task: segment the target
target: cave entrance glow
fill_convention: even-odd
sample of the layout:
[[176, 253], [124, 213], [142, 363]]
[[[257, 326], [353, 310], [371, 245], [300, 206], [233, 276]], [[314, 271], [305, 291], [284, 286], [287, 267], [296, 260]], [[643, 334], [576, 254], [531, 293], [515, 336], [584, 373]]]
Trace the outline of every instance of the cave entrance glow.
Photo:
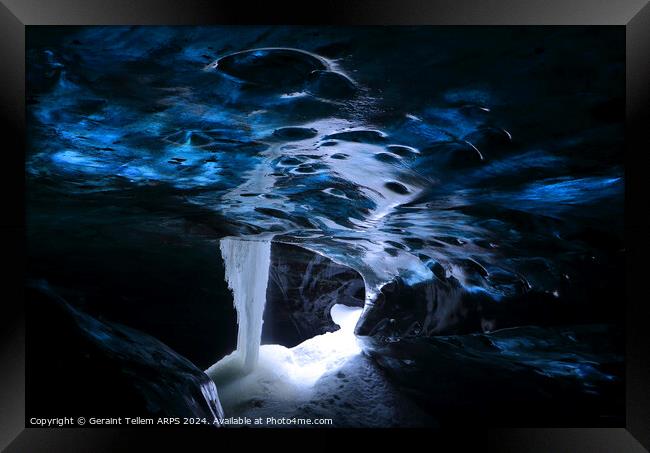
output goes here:
[[225, 277], [232, 292], [238, 320], [238, 338], [236, 350], [210, 367], [206, 372], [218, 386], [220, 398], [224, 408], [237, 408], [249, 401], [270, 399], [288, 401], [299, 399], [309, 393], [321, 376], [338, 369], [350, 359], [362, 352], [353, 330], [363, 309], [339, 304], [332, 305], [330, 314], [334, 322], [341, 328], [337, 331], [315, 336], [292, 348], [276, 345], [260, 345], [270, 261], [270, 241], [252, 241], [228, 238], [221, 240], [221, 250], [225, 265]]

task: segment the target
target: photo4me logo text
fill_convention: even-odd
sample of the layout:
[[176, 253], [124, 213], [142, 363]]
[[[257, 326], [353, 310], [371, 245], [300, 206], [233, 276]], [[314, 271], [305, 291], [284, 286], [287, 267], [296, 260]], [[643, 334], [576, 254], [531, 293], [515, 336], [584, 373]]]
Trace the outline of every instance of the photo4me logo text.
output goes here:
[[216, 419], [177, 417], [161, 417], [155, 418], [133, 417], [118, 417], [106, 418], [92, 417], [88, 418], [82, 417], [67, 417], [45, 418], [31, 417], [28, 422], [32, 426], [51, 428], [68, 426], [73, 427], [89, 426], [142, 425], [205, 425], [228, 426], [322, 426], [333, 425], [333, 420], [329, 418], [312, 418], [264, 417], [232, 417]]

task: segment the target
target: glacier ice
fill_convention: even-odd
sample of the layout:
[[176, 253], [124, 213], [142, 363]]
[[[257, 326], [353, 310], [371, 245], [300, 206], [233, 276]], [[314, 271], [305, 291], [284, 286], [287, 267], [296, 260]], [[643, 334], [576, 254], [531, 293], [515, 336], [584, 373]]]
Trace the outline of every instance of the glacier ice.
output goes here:
[[221, 251], [225, 266], [225, 277], [229, 287], [233, 293], [234, 305], [237, 312], [238, 328], [237, 347], [235, 354], [243, 372], [249, 372], [254, 368], [258, 360], [263, 321], [263, 316], [266, 299], [266, 293], [269, 271], [271, 242], [260, 240], [243, 240], [231, 238], [223, 238], [220, 243]]
[[255, 400], [276, 401], [285, 404], [305, 398], [312, 394], [314, 386], [320, 378], [326, 374], [334, 372], [342, 366], [350, 359], [360, 354], [362, 350], [354, 333], [354, 328], [361, 314], [361, 308], [335, 304], [330, 311], [332, 318], [340, 327], [339, 331], [325, 333], [311, 338], [292, 348], [287, 348], [280, 345], [263, 345], [259, 350], [259, 363], [243, 377], [241, 373], [241, 357], [238, 350], [214, 364], [206, 372], [219, 388], [220, 399], [227, 413], [236, 408]]
[[[556, 76], [509, 62], [528, 75], [502, 85], [502, 71], [485, 73], [485, 86], [463, 85], [465, 68], [453, 64], [429, 65], [446, 52], [435, 46], [416, 46], [422, 57], [402, 61], [404, 44], [447, 41], [458, 32], [430, 30], [327, 30], [313, 36], [306, 30], [262, 32], [255, 28], [233, 31], [209, 26], [190, 32], [168, 28], [101, 28], [82, 30], [73, 39], [102, 46], [65, 43], [55, 48], [29, 51], [30, 83], [38, 100], [29, 106], [34, 118], [26, 167], [31, 182], [54, 183], [57, 191], [87, 196], [94, 192], [154, 200], [152, 209], [200, 212], [200, 222], [219, 226], [217, 234], [245, 237], [267, 234], [282, 242], [307, 248], [360, 273], [365, 283], [366, 313], [377, 312], [378, 300], [389, 285], [430, 288], [452, 279], [469, 293], [489, 296], [490, 304], [505, 312], [500, 301], [528, 297], [548, 304], [581, 301], [576, 313], [594, 311], [593, 299], [603, 300], [597, 316], [607, 316], [609, 297], [617, 294], [613, 284], [607, 297], [593, 287], [594, 272], [615, 283], [622, 255], [622, 202], [624, 183], [621, 160], [614, 153], [622, 136], [608, 119], [594, 120], [594, 128], [583, 131], [585, 114], [602, 108], [597, 96], [566, 104], [564, 94], [549, 89], [530, 90], [530, 82]], [[494, 325], [493, 318], [472, 302], [470, 308], [479, 314], [469, 330]], [[613, 62], [611, 55], [580, 61], [595, 72]], [[433, 297], [420, 316], [423, 333], [438, 306]], [[584, 150], [603, 148], [612, 163], [602, 166]], [[522, 50], [540, 36], [533, 33], [517, 44]], [[350, 55], [338, 45], [342, 34], [349, 37]], [[581, 86], [581, 79], [568, 79], [565, 86]], [[482, 47], [491, 41], [478, 39], [470, 45]], [[546, 129], [530, 128], [529, 124], [544, 124]], [[372, 317], [390, 320], [380, 312]]]

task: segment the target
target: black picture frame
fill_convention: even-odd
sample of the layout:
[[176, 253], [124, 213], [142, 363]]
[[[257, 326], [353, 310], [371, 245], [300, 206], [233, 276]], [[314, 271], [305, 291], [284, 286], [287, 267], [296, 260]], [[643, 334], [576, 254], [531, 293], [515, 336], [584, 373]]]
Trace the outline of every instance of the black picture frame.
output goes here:
[[[57, 451], [110, 451], [134, 448], [155, 449], [152, 443], [165, 444], [185, 438], [202, 438], [219, 446], [217, 436], [241, 435], [242, 430], [224, 430], [214, 433], [201, 430], [105, 429], [70, 428], [60, 429], [24, 428], [25, 327], [22, 303], [25, 239], [24, 196], [25, 98], [25, 29], [31, 25], [131, 25], [284, 24], [389, 25], [609, 25], [626, 27], [626, 184], [625, 211], [627, 263], [626, 302], [627, 315], [626, 384], [626, 428], [518, 429], [436, 434], [436, 446], [442, 436], [456, 445], [469, 443], [491, 451], [526, 451], [581, 452], [612, 451], [641, 452], [650, 447], [650, 388], [648, 322], [648, 299], [645, 295], [649, 227], [646, 196], [648, 189], [646, 157], [650, 149], [650, 116], [650, 5], [647, 0], [620, 0], [613, 2], [593, 0], [353, 0], [324, 0], [299, 4], [294, 2], [239, 0], [235, 2], [195, 0], [0, 0], [0, 112], [3, 129], [0, 200], [2, 204], [1, 239], [5, 268], [1, 273], [3, 293], [0, 350], [0, 447], [10, 452]], [[381, 439], [387, 432], [373, 431], [362, 435]], [[392, 436], [411, 436], [401, 432], [387, 431]], [[249, 438], [277, 434], [267, 431]], [[234, 448], [234, 444], [222, 443], [219, 447]]]

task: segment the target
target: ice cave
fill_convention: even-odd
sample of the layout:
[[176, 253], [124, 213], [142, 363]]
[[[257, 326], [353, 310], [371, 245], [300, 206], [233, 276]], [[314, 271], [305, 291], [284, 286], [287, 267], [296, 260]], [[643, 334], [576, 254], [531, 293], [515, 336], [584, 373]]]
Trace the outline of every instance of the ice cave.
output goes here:
[[541, 423], [610, 425], [624, 419], [623, 307], [625, 250], [623, 236], [624, 31], [613, 29], [518, 27], [300, 27], [296, 26], [31, 28], [27, 37], [28, 146], [26, 155], [29, 299], [28, 413], [46, 414], [57, 406], [83, 413], [91, 400], [95, 411], [111, 418], [128, 409], [131, 415], [186, 418], [226, 429], [258, 422], [260, 427], [449, 427], [473, 424], [507, 426]]

